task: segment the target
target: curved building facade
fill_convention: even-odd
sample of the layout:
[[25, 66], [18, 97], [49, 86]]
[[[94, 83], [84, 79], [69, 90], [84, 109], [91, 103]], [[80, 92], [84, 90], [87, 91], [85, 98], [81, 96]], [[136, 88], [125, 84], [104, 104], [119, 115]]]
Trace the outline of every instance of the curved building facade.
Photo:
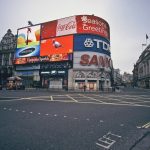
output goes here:
[[111, 78], [112, 64], [110, 48], [110, 33], [109, 24], [103, 19], [93, 15], [78, 15], [39, 24], [18, 29], [17, 43], [17, 47], [15, 55], [14, 63], [16, 70], [16, 75], [21, 76], [27, 86], [33, 86], [37, 82], [43, 87], [51, 88], [68, 89], [83, 90], [86, 86], [86, 90], [94, 91], [107, 89], [111, 87]]

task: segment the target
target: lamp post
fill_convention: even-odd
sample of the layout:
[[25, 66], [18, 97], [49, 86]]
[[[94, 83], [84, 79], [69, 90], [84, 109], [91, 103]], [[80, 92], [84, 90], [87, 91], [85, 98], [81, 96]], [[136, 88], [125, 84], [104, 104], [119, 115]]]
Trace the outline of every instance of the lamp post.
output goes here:
[[99, 78], [99, 90], [104, 91], [104, 85], [105, 77], [103, 76], [104, 72], [104, 68], [98, 68], [99, 70], [100, 75]]

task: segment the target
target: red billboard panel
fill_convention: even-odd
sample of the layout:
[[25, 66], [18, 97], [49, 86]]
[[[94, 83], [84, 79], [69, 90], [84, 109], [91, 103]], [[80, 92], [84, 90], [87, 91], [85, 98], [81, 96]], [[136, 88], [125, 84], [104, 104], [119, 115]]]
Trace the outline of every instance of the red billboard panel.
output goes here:
[[64, 54], [73, 53], [73, 35], [69, 35], [71, 36], [66, 36], [53, 38], [44, 40], [41, 41], [40, 54], [40, 56], [46, 56], [56, 54]]
[[109, 26], [107, 22], [101, 18], [97, 17], [93, 15], [78, 15], [80, 16], [76, 16], [77, 24], [77, 33], [88, 33], [95, 34], [99, 35], [108, 39], [110, 39]]
[[57, 20], [49, 22], [46, 23], [43, 23], [41, 26], [41, 39], [45, 39], [56, 36], [56, 32]]

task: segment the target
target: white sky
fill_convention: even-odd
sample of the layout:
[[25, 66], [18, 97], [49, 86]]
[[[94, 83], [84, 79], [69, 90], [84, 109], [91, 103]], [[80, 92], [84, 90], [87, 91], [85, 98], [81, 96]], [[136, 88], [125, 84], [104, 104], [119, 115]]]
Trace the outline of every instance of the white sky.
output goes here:
[[[0, 0], [0, 41], [9, 28], [12, 30], [13, 34], [17, 34], [17, 29], [28, 25], [28, 21], [31, 20], [35, 24], [62, 18], [77, 15], [87, 14], [91, 15], [93, 14], [104, 19], [109, 23], [110, 27], [110, 32], [111, 52], [114, 68], [119, 68], [122, 74], [124, 71], [132, 73], [133, 67], [140, 55], [142, 51], [142, 44], [146, 43], [146, 33], [150, 37], [150, 5], [150, 0], [58, 0]], [[147, 42], [149, 45], [150, 41], [148, 38]]]

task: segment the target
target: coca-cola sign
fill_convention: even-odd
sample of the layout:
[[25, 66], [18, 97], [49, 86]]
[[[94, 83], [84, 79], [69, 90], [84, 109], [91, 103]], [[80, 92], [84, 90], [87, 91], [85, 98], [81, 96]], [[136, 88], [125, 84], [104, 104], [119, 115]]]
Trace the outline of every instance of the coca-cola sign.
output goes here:
[[68, 34], [72, 34], [76, 33], [77, 28], [76, 23], [76, 19], [74, 15], [73, 17], [69, 17], [62, 19], [58, 20], [56, 31], [56, 36], [67, 35]]

